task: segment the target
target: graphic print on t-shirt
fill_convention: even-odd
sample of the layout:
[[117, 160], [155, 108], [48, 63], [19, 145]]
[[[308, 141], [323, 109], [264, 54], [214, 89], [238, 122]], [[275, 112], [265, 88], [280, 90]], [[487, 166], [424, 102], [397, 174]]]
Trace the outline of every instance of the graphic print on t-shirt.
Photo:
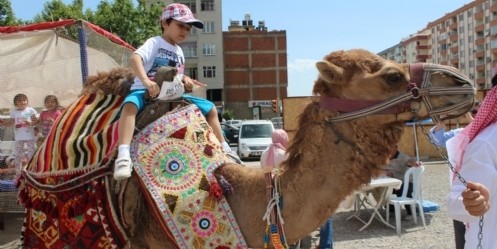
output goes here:
[[171, 51], [167, 50], [163, 48], [159, 48], [153, 64], [150, 70], [148, 71], [147, 76], [150, 77], [154, 77], [156, 72], [160, 67], [164, 66], [168, 66], [177, 68], [181, 67], [184, 63], [184, 61], [180, 61], [177, 54]]

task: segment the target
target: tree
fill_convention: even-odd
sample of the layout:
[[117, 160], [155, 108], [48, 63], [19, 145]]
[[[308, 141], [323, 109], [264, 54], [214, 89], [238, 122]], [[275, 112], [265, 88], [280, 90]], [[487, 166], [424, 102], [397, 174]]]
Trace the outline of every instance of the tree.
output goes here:
[[53, 21], [57, 21], [63, 19], [83, 19], [84, 15], [83, 14], [83, 0], [73, 0], [72, 4], [66, 4], [60, 0], [52, 0], [52, 1], [45, 3], [42, 12], [34, 17], [34, 21], [36, 22]]
[[12, 9], [10, 0], [0, 0], [0, 26], [14, 26], [19, 24], [20, 22], [21, 21], [17, 20]]
[[[161, 34], [159, 21], [164, 3], [154, 3], [147, 7], [145, 0], [138, 0], [135, 7], [134, 0], [102, 0], [98, 5], [96, 10], [87, 9], [83, 12], [83, 0], [75, 0], [70, 4], [66, 4], [60, 0], [52, 0], [45, 3], [43, 10], [28, 22], [36, 22], [57, 21], [63, 19], [83, 19], [93, 23], [108, 31], [115, 34], [128, 43], [135, 47], [137, 47], [144, 43], [146, 39]], [[6, 6], [6, 9], [13, 15], [9, 0], [0, 0], [1, 6]], [[77, 34], [73, 32], [68, 32], [69, 36], [73, 37]], [[0, 11], [0, 22], [2, 16]]]

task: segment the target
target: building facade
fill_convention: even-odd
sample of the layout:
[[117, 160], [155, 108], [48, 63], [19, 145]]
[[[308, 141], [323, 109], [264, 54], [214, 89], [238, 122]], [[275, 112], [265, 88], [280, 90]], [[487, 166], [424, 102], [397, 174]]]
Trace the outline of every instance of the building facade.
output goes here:
[[[475, 0], [452, 12], [446, 14], [442, 17], [430, 23], [422, 30], [408, 38], [404, 39], [397, 45], [383, 51], [378, 54], [382, 57], [404, 63], [427, 62], [453, 66], [459, 69], [474, 81], [479, 91], [479, 100], [484, 96], [485, 91], [491, 88], [491, 79], [494, 74], [494, 68], [497, 63], [497, 0]], [[399, 51], [403, 51], [399, 56], [395, 56]]]
[[233, 111], [236, 119], [268, 119], [278, 116], [272, 109], [271, 100], [287, 97], [288, 78], [287, 65], [287, 42], [286, 31], [267, 31], [264, 21], [259, 21], [256, 27], [250, 18], [250, 14], [246, 14], [244, 19], [240, 25], [240, 21], [231, 21], [227, 32], [223, 32], [225, 76], [224, 75], [225, 82], [224, 86], [225, 94], [225, 107]]

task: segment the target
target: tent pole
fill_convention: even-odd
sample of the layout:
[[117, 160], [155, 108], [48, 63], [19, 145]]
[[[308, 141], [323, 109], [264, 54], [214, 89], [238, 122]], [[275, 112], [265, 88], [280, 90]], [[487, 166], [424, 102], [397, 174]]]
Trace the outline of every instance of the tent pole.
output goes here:
[[88, 75], [88, 57], [86, 47], [87, 47], [87, 43], [85, 31], [83, 25], [83, 21], [78, 19], [77, 23], [78, 27], [78, 37], [80, 49], [80, 55], [81, 59], [80, 60], [81, 64], [82, 82], [84, 84], [86, 84], [86, 82]]

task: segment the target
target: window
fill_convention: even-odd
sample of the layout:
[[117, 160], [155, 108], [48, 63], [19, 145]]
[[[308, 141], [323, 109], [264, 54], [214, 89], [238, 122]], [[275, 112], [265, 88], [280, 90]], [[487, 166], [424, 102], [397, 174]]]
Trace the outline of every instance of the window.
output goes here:
[[203, 34], [204, 33], [214, 33], [215, 29], [214, 31], [214, 22], [206, 22], [208, 21], [204, 22]]
[[216, 53], [216, 49], [215, 44], [205, 44], [203, 45], [202, 54], [205, 55], [215, 55]]
[[191, 28], [190, 32], [190, 36], [196, 36], [198, 32], [197, 30], [199, 29], [195, 28]]
[[193, 79], [198, 79], [198, 71], [196, 67], [194, 68], [185, 68], [185, 73], [184, 71], [185, 75], [186, 75]]
[[208, 89], [206, 94], [207, 99], [211, 100], [212, 101], [222, 101], [222, 89]]
[[193, 14], [194, 12], [194, 15], [197, 11], [196, 10], [196, 3], [194, 2], [189, 2], [191, 3], [186, 2], [184, 3], [183, 4], [189, 7]]
[[197, 44], [194, 42], [193, 42], [182, 43], [181, 47], [183, 51], [185, 58], [194, 58], [198, 57], [197, 52]]
[[216, 76], [216, 67], [214, 66], [204, 66], [203, 69], [203, 77], [206, 78], [215, 78]]
[[201, 0], [201, 11], [214, 11], [214, 0]]

